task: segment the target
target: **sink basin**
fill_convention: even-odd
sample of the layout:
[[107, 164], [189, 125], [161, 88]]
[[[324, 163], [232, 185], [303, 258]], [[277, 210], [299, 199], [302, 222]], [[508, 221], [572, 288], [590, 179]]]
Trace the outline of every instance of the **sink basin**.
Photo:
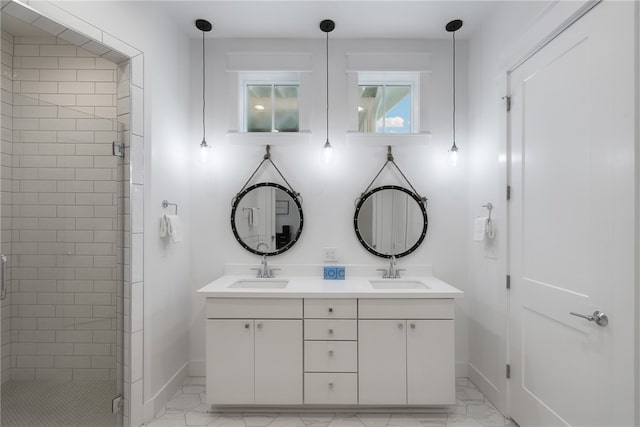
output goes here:
[[428, 286], [420, 282], [409, 280], [397, 280], [389, 279], [387, 280], [383, 280], [369, 281], [371, 285], [374, 289], [387, 290], [401, 290], [424, 289], [429, 289]]
[[287, 286], [288, 282], [287, 280], [242, 280], [234, 283], [228, 286], [228, 288], [258, 289], [283, 289]]

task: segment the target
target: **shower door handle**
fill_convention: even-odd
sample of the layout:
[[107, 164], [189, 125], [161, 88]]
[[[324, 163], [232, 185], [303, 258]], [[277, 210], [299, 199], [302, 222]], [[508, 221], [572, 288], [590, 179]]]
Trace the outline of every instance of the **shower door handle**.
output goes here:
[[6, 278], [7, 272], [6, 261], [7, 263], [7, 258], [3, 253], [0, 257], [0, 300], [5, 300], [7, 293], [7, 282]]

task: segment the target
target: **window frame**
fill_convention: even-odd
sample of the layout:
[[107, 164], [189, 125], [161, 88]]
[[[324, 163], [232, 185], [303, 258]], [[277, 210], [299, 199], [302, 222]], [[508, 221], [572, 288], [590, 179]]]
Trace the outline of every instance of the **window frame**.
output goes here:
[[[239, 126], [240, 132], [253, 134], [278, 133], [274, 131], [275, 119], [275, 113], [274, 102], [275, 92], [274, 88], [276, 85], [289, 86], [296, 86], [298, 95], [298, 129], [301, 129], [300, 117], [301, 111], [301, 85], [299, 72], [241, 72], [239, 75], [239, 98], [241, 101], [239, 104]], [[272, 132], [258, 132], [248, 131], [248, 106], [247, 87], [253, 85], [272, 86], [271, 96], [272, 106], [271, 122]]]
[[[421, 74], [419, 71], [397, 72], [389, 72], [383, 71], [369, 72], [359, 71], [357, 74], [357, 80], [358, 90], [362, 86], [382, 86], [386, 92], [386, 86], [410, 86], [411, 105], [410, 110], [410, 131], [401, 133], [385, 132], [360, 132], [359, 127], [354, 131], [359, 134], [394, 135], [401, 135], [416, 134], [420, 132], [420, 92], [420, 86]], [[360, 113], [357, 109], [359, 102], [359, 96], [356, 105], [356, 114]], [[383, 127], [386, 131], [386, 122], [383, 122]]]

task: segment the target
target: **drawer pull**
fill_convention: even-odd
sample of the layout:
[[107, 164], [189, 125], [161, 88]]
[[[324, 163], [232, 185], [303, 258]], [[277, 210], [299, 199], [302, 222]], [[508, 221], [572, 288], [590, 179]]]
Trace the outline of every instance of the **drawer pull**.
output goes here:
[[329, 389], [333, 389], [334, 388], [334, 384], [333, 382], [329, 382], [328, 385]]
[[334, 332], [334, 330], [333, 329], [329, 329], [328, 332], [329, 334], [333, 334]]
[[398, 326], [399, 329], [403, 329], [403, 325], [404, 327], [403, 323], [399, 323]]
[[334, 353], [333, 349], [332, 351], [331, 349], [328, 353], [329, 357], [333, 357]]
[[329, 307], [328, 310], [329, 313], [333, 313], [333, 308], [331, 307]]
[[410, 325], [411, 329], [415, 329], [416, 326], [415, 323], [411, 323]]
[[245, 329], [249, 329], [250, 325], [251, 324], [246, 323], [244, 326]]
[[257, 326], [258, 329], [262, 329], [262, 324], [260, 323], [258, 323]]

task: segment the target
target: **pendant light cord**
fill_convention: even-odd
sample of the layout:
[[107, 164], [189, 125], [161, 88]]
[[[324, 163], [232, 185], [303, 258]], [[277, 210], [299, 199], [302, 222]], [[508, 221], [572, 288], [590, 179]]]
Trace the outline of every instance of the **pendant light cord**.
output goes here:
[[205, 113], [206, 100], [205, 93], [205, 69], [206, 65], [205, 56], [205, 33], [206, 32], [202, 31], [202, 56], [203, 60], [202, 69], [202, 100], [203, 104], [202, 111], [202, 116], [203, 138], [203, 143], [206, 144], [206, 140]]
[[326, 92], [326, 140], [328, 143], [329, 119], [329, 32], [327, 32], [326, 35]]
[[452, 81], [453, 89], [453, 121], [452, 119], [453, 127], [453, 147], [456, 147], [456, 131], [455, 133], [456, 125], [456, 47], [455, 36], [455, 32], [456, 31], [452, 32], [453, 40], [453, 72], [452, 77], [453, 77]]

